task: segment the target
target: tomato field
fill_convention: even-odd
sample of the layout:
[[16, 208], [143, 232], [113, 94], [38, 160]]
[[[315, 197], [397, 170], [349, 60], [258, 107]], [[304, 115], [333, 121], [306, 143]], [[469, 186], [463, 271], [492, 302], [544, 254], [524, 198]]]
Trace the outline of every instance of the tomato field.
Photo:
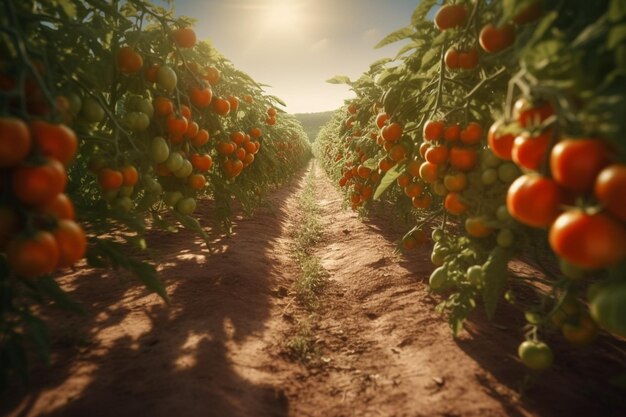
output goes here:
[[170, 415], [342, 415], [622, 415], [626, 370], [626, 4], [621, 0], [416, 1], [414, 13], [375, 46], [383, 49], [400, 42], [392, 58], [377, 59], [358, 79], [336, 74], [327, 83], [348, 87], [352, 94], [311, 139], [287, 104], [197, 35], [203, 23], [147, 1], [4, 1], [0, 21], [0, 411], [9, 415]]

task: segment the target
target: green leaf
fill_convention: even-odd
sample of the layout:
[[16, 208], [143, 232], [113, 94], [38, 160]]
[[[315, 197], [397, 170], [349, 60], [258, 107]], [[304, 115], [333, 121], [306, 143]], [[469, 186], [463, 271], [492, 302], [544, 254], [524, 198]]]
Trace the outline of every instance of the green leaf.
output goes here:
[[62, 8], [67, 16], [71, 18], [75, 18], [76, 16], [76, 7], [74, 3], [72, 1], [68, 0], [57, 0], [57, 2]]
[[414, 41], [405, 45], [401, 48], [400, 49], [396, 55], [395, 59], [399, 58], [406, 53], [414, 49], [416, 49], [420, 47], [423, 42], [418, 41]]
[[438, 0], [422, 0], [414, 11], [411, 17], [411, 24], [414, 26], [424, 20], [429, 12], [438, 2]]
[[411, 37], [414, 34], [415, 30], [411, 25], [406, 27], [402, 28], [391, 33], [384, 38], [377, 44], [374, 47], [374, 49], [378, 49], [389, 44]]
[[621, 44], [626, 43], [626, 23], [612, 27], [609, 32], [607, 40], [607, 47], [610, 49], [615, 49]]
[[271, 95], [267, 97], [271, 99], [274, 101], [284, 107], [286, 107], [286, 104], [282, 100], [275, 96]]
[[174, 215], [181, 224], [186, 228], [198, 234], [205, 242], [208, 248], [210, 248], [210, 238], [208, 234], [204, 230], [201, 226], [197, 219], [187, 215], [184, 215], [176, 211], [172, 211]]
[[378, 72], [382, 67], [388, 63], [394, 61], [390, 58], [383, 58], [373, 62], [370, 66], [370, 69], [374, 72]]
[[401, 76], [400, 74], [394, 71], [388, 70], [384, 70], [379, 76], [377, 80], [377, 84], [383, 86], [391, 82], [398, 80]]
[[148, 289], [158, 294], [165, 302], [169, 304], [169, 299], [163, 283], [158, 279], [158, 275], [155, 267], [145, 262], [134, 259], [128, 259], [128, 269], [136, 275], [144, 284]]
[[558, 17], [558, 13], [555, 11], [551, 11], [545, 15], [538, 25], [533, 34], [529, 42], [527, 43], [526, 48], [530, 48], [538, 41], [543, 38], [544, 35], [552, 25]]
[[507, 265], [509, 258], [508, 252], [504, 248], [496, 247], [491, 253], [487, 261], [483, 266], [484, 274], [484, 280], [483, 297], [485, 305], [485, 309], [489, 318], [492, 319], [507, 280]]
[[626, 3], [622, 0], [611, 0], [609, 5], [609, 9], [607, 14], [608, 18], [611, 22], [617, 22], [623, 20], [626, 16]]
[[430, 66], [440, 55], [441, 52], [439, 48], [432, 48], [434, 49], [429, 49], [422, 57], [421, 64], [421, 68], [426, 68]]
[[375, 200], [379, 200], [380, 196], [386, 191], [389, 186], [393, 184], [396, 179], [405, 171], [397, 165], [386, 172], [381, 181], [374, 194], [373, 199]]
[[572, 43], [572, 47], [577, 48], [585, 45], [601, 36], [604, 36], [608, 29], [607, 19], [605, 15], [599, 19], [585, 28], [576, 38]]
[[50, 277], [44, 277], [38, 279], [36, 283], [39, 291], [54, 301], [61, 308], [74, 311], [78, 313], [84, 314], [85, 312], [84, 308], [79, 304], [72, 300], [65, 291], [63, 291], [56, 281]]
[[325, 81], [328, 83], [333, 84], [351, 84], [351, 81], [349, 77], [340, 75], [337, 75]]
[[374, 170], [378, 169], [378, 165], [377, 161], [373, 158], [370, 158], [368, 159], [362, 163], [362, 165], [370, 169]]

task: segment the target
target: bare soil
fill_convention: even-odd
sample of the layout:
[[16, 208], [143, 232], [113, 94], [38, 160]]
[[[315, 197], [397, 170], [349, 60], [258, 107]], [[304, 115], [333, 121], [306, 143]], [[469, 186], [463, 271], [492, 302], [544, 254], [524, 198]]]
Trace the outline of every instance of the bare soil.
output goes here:
[[[384, 212], [362, 221], [355, 213], [342, 209], [341, 197], [320, 168], [313, 170], [324, 233], [314, 252], [330, 276], [317, 311], [312, 315], [297, 304], [292, 286], [299, 272], [293, 257], [293, 232], [300, 222], [297, 195], [310, 168], [291, 183], [271, 194], [267, 205], [249, 217], [236, 217], [233, 235], [227, 236], [207, 228], [213, 239], [211, 253], [202, 240], [182, 229], [177, 234], [150, 232], [148, 242], [172, 301], [168, 306], [123, 272], [79, 269], [58, 279], [64, 287], [92, 313], [85, 317], [57, 311], [49, 315], [55, 353], [50, 367], [36, 365], [29, 385], [16, 385], [0, 397], [0, 415], [15, 416], [252, 416], [396, 416], [626, 416], [626, 393], [607, 383], [610, 378], [626, 371], [625, 345], [603, 336], [591, 349], [572, 348], [562, 343], [557, 335], [550, 341], [557, 355], [553, 369], [531, 380], [515, 353], [522, 337], [523, 322], [517, 309], [503, 304], [492, 323], [479, 313], [472, 316], [460, 338], [454, 339], [445, 319], [433, 309], [440, 298], [429, 293], [427, 279], [433, 269], [426, 246], [403, 257], [393, 254], [395, 243], [407, 227]], [[288, 341], [297, 336], [302, 319], [309, 323], [318, 355], [306, 364], [289, 355]], [[511, 266], [519, 273], [536, 273], [529, 265], [518, 262]], [[211, 208], [204, 208], [199, 217], [209, 219]]]

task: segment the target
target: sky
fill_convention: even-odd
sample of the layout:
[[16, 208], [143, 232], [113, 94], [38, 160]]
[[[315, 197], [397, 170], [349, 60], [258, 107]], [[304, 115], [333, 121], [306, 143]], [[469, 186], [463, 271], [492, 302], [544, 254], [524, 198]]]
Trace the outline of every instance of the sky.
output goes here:
[[346, 75], [355, 80], [377, 59], [394, 56], [402, 44], [393, 44], [377, 50], [372, 49], [382, 38], [393, 31], [409, 24], [411, 15], [420, 0], [174, 0], [176, 16], [191, 16], [197, 20], [195, 30], [200, 40], [207, 40], [239, 69], [250, 75], [258, 82], [269, 85], [267, 92], [278, 97], [287, 104], [286, 111], [290, 113], [301, 113], [334, 110], [341, 106], [345, 99], [353, 96], [347, 86], [325, 83], [333, 75]]

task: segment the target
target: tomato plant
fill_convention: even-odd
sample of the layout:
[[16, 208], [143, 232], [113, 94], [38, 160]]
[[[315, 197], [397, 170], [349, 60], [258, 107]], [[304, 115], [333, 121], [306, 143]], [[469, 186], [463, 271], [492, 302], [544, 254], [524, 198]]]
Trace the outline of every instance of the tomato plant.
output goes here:
[[[402, 39], [407, 42], [395, 58], [377, 61], [356, 81], [343, 76], [331, 77], [330, 83], [346, 83], [355, 94], [320, 133], [315, 146], [316, 155], [344, 191], [347, 204], [364, 215], [382, 199], [409, 220], [409, 232], [433, 228], [432, 272], [429, 287], [443, 296], [437, 310], [446, 312], [454, 334], [462, 329], [464, 317], [482, 301], [488, 316], [492, 318], [501, 299], [521, 304], [509, 282], [508, 260], [517, 256], [537, 257], [544, 247], [559, 271], [544, 268], [542, 278], [518, 278], [514, 281], [537, 294], [538, 305], [527, 305], [528, 332], [518, 354], [529, 369], [547, 369], [553, 361], [552, 351], [541, 339], [557, 328], [562, 337], [576, 346], [594, 342], [598, 325], [623, 337], [623, 327], [615, 315], [620, 309], [606, 293], [595, 299], [590, 316], [578, 299], [593, 282], [624, 284], [626, 257], [624, 250], [625, 219], [624, 182], [626, 121], [623, 117], [624, 84], [622, 54], [626, 45], [619, 28], [626, 15], [617, 0], [604, 0], [593, 5], [577, 1], [568, 6], [552, 1], [520, 0], [508, 2], [451, 2], [422, 1], [413, 14], [410, 25], [380, 40], [378, 48]], [[372, 197], [360, 198], [356, 190], [366, 185], [375, 189]], [[372, 170], [368, 176], [358, 176], [353, 170], [360, 165]], [[606, 23], [605, 31], [594, 30]]]
[[[29, 300], [51, 298], [62, 306], [79, 311], [79, 300], [70, 300], [54, 280], [66, 268], [85, 258], [90, 267], [123, 267], [167, 301], [167, 294], [156, 273], [158, 260], [148, 259], [143, 236], [150, 227], [187, 227], [200, 235], [208, 245], [208, 237], [200, 222], [192, 216], [198, 206], [212, 200], [220, 224], [230, 233], [233, 198], [247, 212], [260, 203], [264, 193], [292, 176], [310, 158], [310, 146], [300, 123], [279, 108], [285, 105], [277, 98], [266, 94], [257, 82], [239, 70], [207, 43], [198, 41], [192, 22], [143, 0], [109, 3], [67, 1], [49, 2], [7, 0], [0, 21], [2, 59], [0, 63], [0, 165], [0, 299], [0, 358], [15, 357], [29, 336], [39, 341], [43, 358], [48, 355], [42, 324], [22, 338], [23, 329], [39, 322], [40, 308], [34, 308]], [[10, 371], [21, 364], [1, 361], [0, 387]], [[228, 143], [229, 150], [223, 153], [222, 143]], [[130, 254], [142, 251], [142, 258]], [[236, 140], [228, 140], [237, 131]]]

